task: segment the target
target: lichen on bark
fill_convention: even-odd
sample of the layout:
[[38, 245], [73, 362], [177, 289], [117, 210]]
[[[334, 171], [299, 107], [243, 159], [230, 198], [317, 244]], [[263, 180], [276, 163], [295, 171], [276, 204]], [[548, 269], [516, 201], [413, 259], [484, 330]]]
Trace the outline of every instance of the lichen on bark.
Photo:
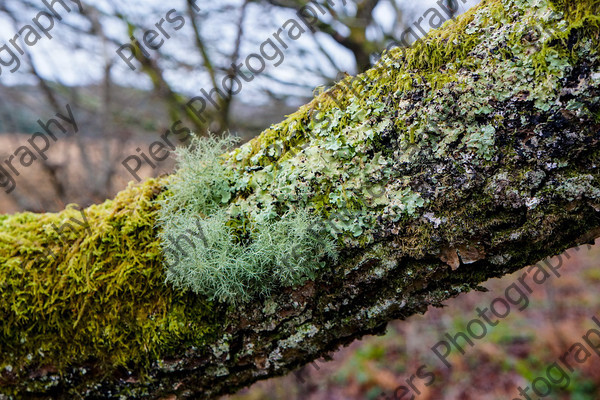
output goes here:
[[[111, 201], [87, 209], [92, 234], [77, 229], [59, 237], [52, 228], [80, 215], [73, 209], [56, 214], [0, 216], [1, 335], [0, 340], [0, 391], [7, 394], [114, 396], [168, 396], [213, 398], [264, 378], [284, 374], [366, 334], [382, 332], [390, 319], [404, 318], [477, 286], [480, 282], [515, 270], [600, 235], [600, 117], [599, 2], [589, 0], [572, 3], [558, 1], [488, 0], [409, 49], [390, 51], [376, 67], [355, 79], [347, 78], [256, 139], [223, 157], [237, 184], [226, 204], [232, 218], [271, 208], [279, 216], [288, 210], [303, 209], [323, 219], [340, 247], [340, 259], [300, 286], [282, 287], [271, 295], [234, 307], [166, 285], [155, 222], [160, 199], [169, 195], [168, 179], [151, 180], [140, 186], [131, 186]], [[58, 255], [56, 259], [38, 258], [48, 248]]]

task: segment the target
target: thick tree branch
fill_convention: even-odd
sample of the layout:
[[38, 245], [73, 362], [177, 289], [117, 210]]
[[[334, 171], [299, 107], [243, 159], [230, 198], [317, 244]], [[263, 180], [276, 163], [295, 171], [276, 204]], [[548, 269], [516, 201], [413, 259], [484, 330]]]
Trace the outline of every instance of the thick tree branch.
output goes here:
[[265, 378], [282, 375], [364, 335], [382, 333], [390, 320], [409, 317], [460, 293], [475, 289], [485, 279], [503, 275], [600, 236], [600, 78], [598, 1], [573, 2], [565, 14], [560, 3], [488, 0], [409, 50], [390, 52], [376, 67], [355, 79], [347, 78], [280, 123], [226, 157], [227, 168], [239, 175], [239, 187], [229, 200], [231, 207], [282, 210], [304, 208], [323, 218], [339, 242], [340, 258], [299, 287], [283, 287], [271, 296], [236, 306], [214, 302], [167, 284], [155, 224], [159, 198], [169, 198], [168, 177], [127, 188], [113, 200], [82, 211], [70, 208], [58, 214], [22, 214], [0, 217], [0, 390], [4, 393], [58, 398], [85, 397], [215, 398]]

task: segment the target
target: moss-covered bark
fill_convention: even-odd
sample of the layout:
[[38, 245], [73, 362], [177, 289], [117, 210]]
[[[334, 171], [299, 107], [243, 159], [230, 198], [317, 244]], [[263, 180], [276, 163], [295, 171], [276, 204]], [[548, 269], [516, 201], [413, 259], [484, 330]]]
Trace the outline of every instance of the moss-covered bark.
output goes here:
[[408, 317], [457, 294], [476, 288], [480, 282], [518, 269], [600, 235], [600, 2], [589, 0], [572, 3], [516, 0], [489, 0], [406, 52], [391, 51], [376, 68], [353, 80], [347, 79], [250, 143], [227, 155], [226, 162], [239, 183], [225, 202], [231, 217], [241, 219], [269, 209], [278, 214], [301, 207], [323, 218], [340, 245], [340, 261], [299, 287], [282, 288], [271, 296], [231, 307], [167, 285], [155, 223], [160, 198], [169, 196], [169, 177], [129, 187], [114, 199], [81, 212], [72, 208], [57, 214], [0, 216], [0, 394], [19, 397], [177, 397], [212, 398], [264, 378], [286, 373], [364, 335], [382, 332], [389, 320]]

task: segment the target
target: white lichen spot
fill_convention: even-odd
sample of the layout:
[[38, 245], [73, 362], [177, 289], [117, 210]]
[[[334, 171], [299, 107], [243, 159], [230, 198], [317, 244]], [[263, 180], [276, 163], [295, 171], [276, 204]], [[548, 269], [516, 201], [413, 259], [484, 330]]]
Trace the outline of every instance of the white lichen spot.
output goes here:
[[511, 258], [512, 257], [508, 254], [502, 255], [498, 254], [500, 255], [494, 255], [490, 257], [488, 257], [488, 259], [492, 264], [497, 265], [503, 265], [507, 263]]
[[293, 335], [279, 342], [279, 347], [284, 348], [292, 348], [297, 346], [297, 344], [303, 342], [307, 338], [312, 337], [319, 332], [319, 328], [312, 324], [307, 324], [298, 328], [297, 332]]
[[263, 308], [263, 313], [266, 315], [272, 315], [276, 312], [277, 308], [277, 303], [272, 299], [268, 299], [265, 303], [265, 304]]
[[283, 357], [281, 353], [281, 350], [278, 346], [275, 350], [270, 353], [267, 362], [266, 360], [265, 368], [269, 367], [271, 364], [271, 362], [275, 362], [280, 360], [284, 358]]
[[224, 355], [226, 355], [226, 360], [229, 360], [230, 356], [229, 353], [230, 347], [228, 342], [233, 337], [229, 334], [225, 334], [221, 340], [216, 344], [211, 346], [211, 348], [215, 357], [219, 358], [223, 356]]
[[377, 304], [372, 307], [371, 307], [366, 311], [366, 315], [368, 319], [371, 319], [380, 315], [392, 306], [397, 304], [395, 300], [390, 299], [386, 299], [385, 301], [377, 303]]
[[525, 203], [528, 209], [533, 209], [540, 203], [540, 199], [535, 197], [531, 198], [528, 198]]
[[423, 216], [426, 220], [432, 223], [433, 223], [434, 227], [437, 228], [441, 225], [442, 221], [443, 220], [439, 218], [434, 215], [433, 213], [429, 212], [430, 213], [425, 213]]

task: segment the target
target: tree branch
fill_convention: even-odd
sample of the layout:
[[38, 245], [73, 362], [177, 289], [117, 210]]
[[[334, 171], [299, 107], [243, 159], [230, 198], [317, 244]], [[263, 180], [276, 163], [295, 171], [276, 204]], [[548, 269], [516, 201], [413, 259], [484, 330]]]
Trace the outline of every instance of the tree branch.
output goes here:
[[530, 4], [489, 0], [410, 49], [392, 51], [374, 68], [356, 78], [347, 78], [256, 139], [225, 156], [224, 164], [239, 180], [226, 206], [249, 211], [306, 209], [320, 218], [339, 244], [339, 258], [297, 287], [282, 287], [268, 297], [235, 306], [216, 302], [166, 283], [160, 246], [154, 226], [160, 199], [170, 198], [169, 177], [127, 188], [113, 200], [81, 211], [70, 208], [58, 214], [20, 214], [0, 217], [0, 389], [3, 393], [67, 398], [75, 395], [87, 397], [215, 398], [265, 378], [285, 374], [364, 335], [382, 333], [390, 320], [407, 318], [456, 295], [476, 288], [484, 280], [511, 272], [600, 236], [600, 107], [599, 4], [591, 0], [570, 4], [568, 12], [544, 1]]

